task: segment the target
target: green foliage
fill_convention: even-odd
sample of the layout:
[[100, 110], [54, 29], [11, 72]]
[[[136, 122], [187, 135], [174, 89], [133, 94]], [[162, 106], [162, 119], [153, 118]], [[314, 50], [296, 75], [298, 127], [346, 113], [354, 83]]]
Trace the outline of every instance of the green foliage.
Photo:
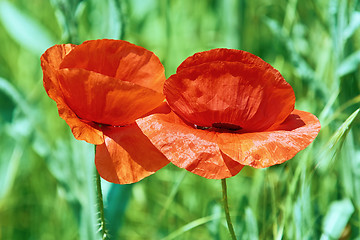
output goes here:
[[47, 31], [35, 20], [31, 17], [23, 13], [18, 9], [10, 3], [6, 1], [2, 1], [0, 4], [0, 15], [1, 21], [4, 27], [13, 39], [20, 45], [28, 50], [33, 52], [38, 55], [42, 54], [46, 49], [55, 44], [55, 42]]
[[[50, 0], [0, 0], [0, 217], [0, 239], [98, 239], [94, 187], [94, 147], [74, 139], [65, 122], [58, 117], [56, 105], [46, 94], [42, 86], [42, 77], [39, 58], [42, 52], [51, 45], [68, 42], [77, 43], [90, 39], [105, 38], [121, 38], [142, 46], [156, 53], [166, 67], [166, 75], [170, 76], [184, 59], [196, 52], [218, 47], [238, 48], [254, 53], [275, 66], [293, 87], [297, 98], [296, 108], [318, 115], [323, 129], [311, 146], [286, 163], [266, 169], [253, 169], [247, 166], [235, 177], [228, 179], [229, 206], [237, 236], [242, 239], [360, 239], [360, 123], [358, 114], [360, 105], [360, 3], [356, 0], [288, 0], [252, 0], [197, 0]], [[133, 185], [120, 186], [102, 182], [110, 236], [114, 239], [229, 239], [221, 202], [221, 181], [204, 179], [170, 165], [155, 174]]]
[[323, 234], [320, 239], [339, 239], [347, 224], [351, 216], [354, 212], [354, 208], [352, 202], [348, 199], [344, 199], [344, 200], [333, 202], [330, 206], [330, 208], [325, 217], [323, 223]]

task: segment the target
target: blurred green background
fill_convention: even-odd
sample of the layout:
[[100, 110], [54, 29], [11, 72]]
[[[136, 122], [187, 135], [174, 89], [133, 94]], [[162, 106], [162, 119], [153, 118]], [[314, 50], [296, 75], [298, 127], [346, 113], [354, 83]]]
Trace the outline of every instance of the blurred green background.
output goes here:
[[[165, 67], [168, 77], [185, 58], [197, 52], [219, 47], [243, 49], [259, 56], [279, 70], [294, 89], [297, 99], [296, 108], [311, 112], [320, 118], [322, 130], [312, 145], [285, 164], [264, 169], [255, 169], [248, 167], [227, 181], [231, 213], [236, 233], [240, 239], [360, 239], [360, 119], [358, 115], [360, 104], [360, 1], [354, 0], [170, 0], [0, 0], [0, 239], [34, 239], [38, 240], [67, 239], [99, 239], [95, 195], [93, 146], [74, 139], [67, 125], [58, 115], [56, 105], [46, 94], [43, 88], [39, 56], [51, 45], [71, 42], [77, 44], [89, 39], [110, 38], [123, 39], [144, 47], [158, 55]], [[130, 185], [116, 185], [103, 182], [106, 216], [110, 235], [115, 239], [167, 239], [229, 239], [221, 203], [221, 184], [219, 180], [208, 180], [170, 165], [140, 182]]]

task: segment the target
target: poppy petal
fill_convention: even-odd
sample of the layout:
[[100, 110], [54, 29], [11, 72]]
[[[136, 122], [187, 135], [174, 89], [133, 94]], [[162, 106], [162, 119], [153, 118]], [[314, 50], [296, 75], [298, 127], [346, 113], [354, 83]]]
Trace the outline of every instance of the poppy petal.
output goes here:
[[195, 53], [194, 55], [189, 57], [181, 63], [177, 69], [177, 73], [178, 72], [188, 67], [192, 67], [206, 63], [219, 61], [226, 62], [238, 62], [244, 64], [258, 65], [261, 68], [267, 68], [272, 66], [257, 56], [245, 51], [233, 49], [217, 48], [219, 49], [214, 49], [207, 51]]
[[172, 112], [166, 114], [156, 114], [143, 118], [137, 120], [136, 122], [142, 131], [150, 140], [172, 163], [181, 168], [184, 168], [189, 171], [203, 177], [210, 179], [221, 179], [230, 177], [235, 175], [241, 170], [243, 166], [222, 153], [216, 143], [217, 133], [205, 131], [193, 128], [182, 121], [177, 115]]
[[141, 47], [122, 40], [101, 39], [103, 40], [95, 40], [87, 41], [78, 46], [65, 57], [61, 64], [60, 68], [80, 68], [95, 72], [114, 78], [124, 81], [132, 82], [141, 86], [149, 88], [157, 92], [162, 93], [162, 90], [165, 79], [164, 68], [157, 56], [153, 53]]
[[104, 136], [102, 131], [92, 123], [86, 123], [80, 120], [76, 114], [64, 103], [65, 104], [57, 104], [58, 108], [59, 116], [66, 121], [66, 122], [69, 126], [76, 140], [83, 140], [91, 144], [99, 145], [104, 143]]
[[318, 119], [310, 113], [297, 110], [294, 110], [290, 116], [275, 130], [271, 131], [248, 133], [239, 134], [233, 133], [222, 133], [217, 136], [218, 144], [221, 150], [228, 156], [242, 164], [251, 166], [257, 168], [263, 168], [282, 163], [292, 158], [300, 151], [306, 148], [315, 138], [320, 130], [320, 124]]
[[[278, 71], [267, 64], [249, 64], [238, 62], [210, 62], [194, 66], [185, 68], [173, 75], [165, 82], [164, 89], [164, 93], [169, 104], [172, 110], [187, 121], [203, 127], [210, 127], [214, 124], [225, 124], [234, 125], [249, 132], [265, 130], [284, 121], [294, 109], [295, 97], [292, 87], [287, 83]], [[258, 57], [259, 61], [263, 61]]]
[[43, 78], [43, 84], [47, 93], [49, 97], [56, 101], [59, 97], [62, 98], [62, 96], [57, 78], [57, 71], [64, 57], [76, 47], [76, 45], [70, 44], [63, 44], [61, 45], [56, 45], [48, 49], [41, 57], [41, 65], [43, 72], [44, 77]]
[[57, 106], [60, 117], [64, 119], [70, 127], [73, 134], [76, 139], [80, 140], [84, 140], [92, 144], [101, 144], [104, 142], [103, 133], [97, 129], [86, 123], [80, 120], [72, 110], [68, 106], [64, 101], [62, 91], [61, 93], [60, 86], [57, 76], [57, 72], [60, 64], [63, 59], [76, 45], [68, 44], [61, 45], [56, 45], [48, 49], [41, 57], [41, 64], [43, 72], [43, 81], [44, 87], [49, 97], [53, 99], [57, 104]]
[[168, 164], [169, 162], [163, 154], [158, 149], [153, 146], [149, 140], [141, 131], [136, 124], [134, 124], [124, 127], [109, 127], [104, 129], [105, 139], [105, 143], [96, 147], [95, 161], [96, 167], [101, 177], [110, 182], [121, 184], [127, 184], [137, 182], [155, 172]]
[[79, 118], [98, 123], [115, 126], [122, 126], [132, 123], [138, 118], [160, 105], [164, 99], [164, 95], [147, 88], [130, 82], [122, 81], [94, 72], [81, 69], [61, 69], [58, 73], [59, 82], [66, 102], [70, 108], [74, 111]]

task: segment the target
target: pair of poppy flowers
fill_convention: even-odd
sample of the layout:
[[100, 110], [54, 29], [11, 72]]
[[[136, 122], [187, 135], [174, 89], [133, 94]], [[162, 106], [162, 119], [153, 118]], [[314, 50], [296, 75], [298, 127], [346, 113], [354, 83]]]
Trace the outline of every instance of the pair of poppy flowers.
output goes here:
[[314, 140], [320, 129], [320, 124], [317, 118], [312, 114], [294, 109], [295, 97], [292, 87], [287, 83], [278, 71], [258, 57], [245, 51], [230, 49], [216, 49], [197, 53], [180, 64], [175, 74], [166, 79], [163, 66], [155, 54], [141, 47], [122, 40], [104, 40], [89, 40], [79, 45], [65, 44], [52, 46], [41, 57], [44, 86], [48, 95], [57, 103], [59, 114], [69, 125], [75, 138], [97, 145], [95, 159], [97, 170], [104, 179], [110, 182], [124, 184], [136, 182], [155, 172], [171, 162], [177, 166], [209, 179], [224, 179], [235, 175], [246, 165], [262, 168], [281, 163], [291, 158]]

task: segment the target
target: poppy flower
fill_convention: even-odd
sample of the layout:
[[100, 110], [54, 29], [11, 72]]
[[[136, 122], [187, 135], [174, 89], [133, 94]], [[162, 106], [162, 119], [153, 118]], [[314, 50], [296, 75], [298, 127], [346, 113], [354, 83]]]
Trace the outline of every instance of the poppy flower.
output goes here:
[[178, 166], [203, 177], [211, 179], [222, 179], [236, 175], [245, 164], [259, 169], [282, 163], [292, 158], [300, 151], [308, 146], [316, 137], [320, 129], [320, 124], [317, 118], [310, 113], [294, 109], [295, 99], [294, 91], [277, 70], [257, 56], [244, 51], [229, 49], [215, 49], [198, 53], [186, 59], [177, 69], [176, 73], [168, 78], [164, 85], [164, 91], [169, 107], [167, 114], [156, 114], [136, 120], [139, 127], [155, 146], [173, 163]]
[[48, 96], [54, 100], [57, 104], [59, 114], [70, 127], [75, 138], [97, 145], [95, 160], [97, 170], [104, 179], [116, 183], [130, 183], [138, 181], [166, 165], [168, 161], [161, 152], [157, 150], [140, 130], [135, 122], [136, 119], [147, 114], [163, 103], [164, 97], [162, 90], [165, 79], [164, 68], [155, 54], [143, 48], [125, 41], [104, 39], [87, 41], [79, 45], [68, 44], [56, 45], [48, 49], [41, 57], [41, 64], [43, 71], [43, 83]]

